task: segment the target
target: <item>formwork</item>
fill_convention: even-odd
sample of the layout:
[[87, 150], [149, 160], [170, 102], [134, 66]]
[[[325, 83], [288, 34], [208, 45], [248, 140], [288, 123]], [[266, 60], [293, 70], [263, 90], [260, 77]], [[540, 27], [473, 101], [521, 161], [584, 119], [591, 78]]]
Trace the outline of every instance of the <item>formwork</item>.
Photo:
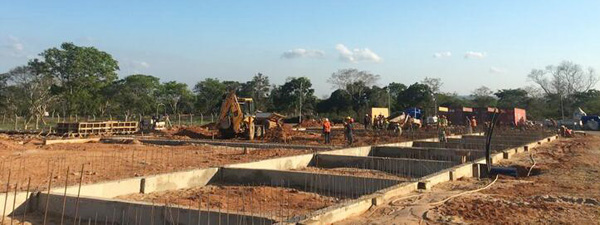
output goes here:
[[131, 134], [136, 132], [139, 130], [138, 121], [89, 121], [87, 122], [62, 122], [57, 124], [56, 130], [57, 134], [61, 135], [70, 134], [82, 136], [93, 135], [99, 135], [122, 134]]

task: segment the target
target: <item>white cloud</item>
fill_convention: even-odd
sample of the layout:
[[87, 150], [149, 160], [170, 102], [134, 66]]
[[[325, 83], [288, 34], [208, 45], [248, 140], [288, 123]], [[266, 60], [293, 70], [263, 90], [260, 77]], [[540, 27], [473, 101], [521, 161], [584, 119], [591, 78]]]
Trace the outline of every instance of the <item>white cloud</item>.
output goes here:
[[484, 52], [478, 52], [468, 51], [470, 52], [466, 52], [464, 56], [465, 59], [482, 59], [486, 57], [488, 55]]
[[490, 73], [499, 74], [506, 73], [507, 71], [506, 69], [492, 66], [493, 67], [490, 67], [489, 71]]
[[12, 36], [8, 36], [0, 45], [1, 49], [0, 50], [3, 56], [4, 55], [5, 55], [13, 57], [23, 57], [24, 55], [25, 47], [23, 43], [20, 39], [16, 37], [11, 35]]
[[143, 62], [139, 62], [139, 65], [142, 67], [146, 68], [150, 67], [150, 64], [146, 62], [142, 61]]
[[292, 49], [287, 51], [283, 53], [281, 57], [284, 58], [288, 59], [299, 58], [319, 58], [324, 56], [325, 52], [321, 50], [311, 49], [295, 48], [297, 49]]
[[451, 57], [452, 55], [452, 53], [448, 51], [444, 52], [438, 52], [433, 54], [433, 57], [438, 58]]
[[372, 62], [379, 62], [383, 59], [368, 48], [360, 49], [356, 48], [352, 50], [351, 50], [342, 44], [336, 44], [336, 50], [340, 53], [339, 58], [343, 61], [355, 63], [363, 61]]

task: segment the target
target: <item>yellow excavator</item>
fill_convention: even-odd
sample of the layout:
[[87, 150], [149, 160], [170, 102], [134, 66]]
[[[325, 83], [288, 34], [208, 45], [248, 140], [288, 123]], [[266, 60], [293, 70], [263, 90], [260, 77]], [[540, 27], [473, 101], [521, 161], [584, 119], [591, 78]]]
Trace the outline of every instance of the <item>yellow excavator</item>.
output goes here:
[[237, 136], [241, 136], [250, 140], [254, 140], [255, 138], [264, 136], [266, 131], [282, 124], [283, 115], [275, 113], [256, 113], [253, 98], [238, 98], [234, 90], [233, 90], [228, 93], [221, 106], [218, 120], [217, 127], [222, 138], [232, 138]]

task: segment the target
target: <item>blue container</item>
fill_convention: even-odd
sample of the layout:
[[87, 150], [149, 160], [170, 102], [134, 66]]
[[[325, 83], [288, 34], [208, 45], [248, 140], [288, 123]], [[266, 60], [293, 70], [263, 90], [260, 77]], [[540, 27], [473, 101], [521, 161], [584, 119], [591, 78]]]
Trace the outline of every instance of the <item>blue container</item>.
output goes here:
[[417, 119], [421, 119], [422, 115], [421, 109], [414, 107], [410, 108], [409, 108], [404, 111], [404, 112], [412, 117]]

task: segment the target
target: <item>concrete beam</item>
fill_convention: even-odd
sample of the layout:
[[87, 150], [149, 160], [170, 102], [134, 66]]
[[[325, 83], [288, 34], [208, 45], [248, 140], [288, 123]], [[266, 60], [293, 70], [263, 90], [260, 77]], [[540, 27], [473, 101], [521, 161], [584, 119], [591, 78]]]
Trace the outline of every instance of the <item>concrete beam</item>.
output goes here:
[[219, 146], [240, 147], [244, 147], [262, 149], [291, 149], [314, 150], [330, 150], [334, 148], [330, 146], [318, 145], [299, 145], [289, 144], [267, 143], [261, 143], [239, 142], [216, 141], [210, 140], [202, 140], [198, 139], [188, 140], [181, 140], [159, 139], [140, 139], [139, 141], [143, 143], [149, 144], [162, 145], [174, 145], [197, 144], [202, 144]]
[[50, 215], [61, 216], [63, 212], [63, 201], [65, 201], [64, 208], [64, 214], [69, 224], [76, 216], [87, 224], [87, 220], [94, 221], [97, 217], [100, 224], [108, 223], [127, 224], [161, 224], [165, 222], [168, 224], [191, 225], [226, 224], [260, 224], [264, 223], [271, 224], [276, 221], [267, 218], [245, 214], [239, 214], [231, 213], [219, 212], [191, 209], [187, 207], [175, 206], [164, 206], [141, 202], [125, 201], [121, 200], [83, 197], [78, 198], [72, 195], [65, 196], [54, 194], [47, 195], [41, 192], [37, 202], [36, 209], [43, 214], [47, 210]]
[[223, 166], [229, 168], [236, 168], [259, 169], [284, 170], [290, 170], [302, 168], [306, 167], [310, 164], [313, 159], [314, 155], [312, 154], [303, 154], [305, 155], [300, 155], [284, 157], [262, 160], [253, 162], [245, 163], [232, 164]]
[[98, 142], [102, 139], [100, 138], [82, 138], [78, 139], [44, 139], [43, 141], [43, 145], [60, 144], [77, 144], [93, 142]]
[[377, 170], [393, 174], [418, 178], [453, 166], [459, 164], [459, 162], [443, 161], [430, 160], [408, 159], [373, 157], [347, 156], [339, 155], [334, 155], [318, 154], [316, 157], [314, 166], [322, 168], [331, 168], [346, 167]]
[[234, 184], [257, 184], [278, 187], [290, 187], [309, 192], [317, 193], [322, 195], [331, 196], [342, 195], [348, 197], [360, 196], [372, 193], [378, 190], [383, 189], [398, 184], [400, 181], [394, 180], [338, 175], [309, 173], [305, 172], [252, 169], [229, 168], [223, 168], [220, 172], [219, 182]]
[[473, 160], [484, 156], [485, 152], [481, 150], [469, 149], [436, 148], [428, 147], [427, 148], [421, 147], [374, 147], [371, 152], [370, 156], [380, 157], [403, 158], [422, 159], [433, 160], [450, 161], [463, 163], [464, 162]]

